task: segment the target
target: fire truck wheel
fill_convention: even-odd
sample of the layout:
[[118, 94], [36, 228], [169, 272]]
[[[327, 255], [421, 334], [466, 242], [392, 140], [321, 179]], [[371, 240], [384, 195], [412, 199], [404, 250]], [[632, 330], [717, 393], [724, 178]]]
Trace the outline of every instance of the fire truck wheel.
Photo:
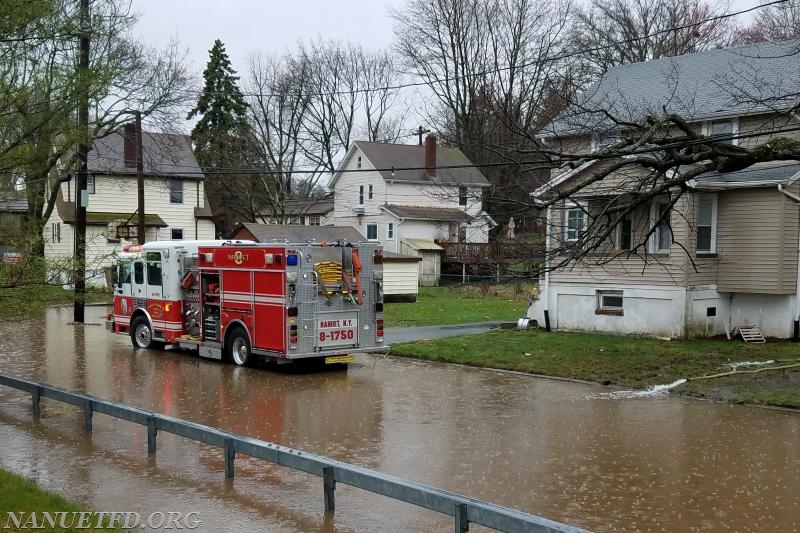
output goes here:
[[153, 340], [153, 333], [148, 321], [144, 316], [138, 316], [133, 321], [131, 325], [131, 337], [132, 343], [135, 348], [141, 348], [145, 349], [150, 348], [158, 348], [163, 345], [163, 344]]
[[238, 366], [248, 366], [252, 361], [251, 346], [246, 332], [240, 327], [236, 327], [229, 333], [227, 345], [228, 353], [228, 359]]

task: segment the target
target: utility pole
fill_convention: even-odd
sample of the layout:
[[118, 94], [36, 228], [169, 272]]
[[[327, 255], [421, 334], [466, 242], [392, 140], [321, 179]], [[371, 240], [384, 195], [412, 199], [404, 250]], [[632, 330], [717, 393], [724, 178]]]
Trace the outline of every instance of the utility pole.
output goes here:
[[141, 112], [135, 111], [135, 145], [136, 149], [137, 181], [138, 207], [137, 208], [138, 215], [137, 228], [137, 242], [139, 245], [146, 243], [145, 236], [146, 227], [145, 222], [145, 205], [143, 155], [142, 127], [141, 122]]
[[420, 125], [416, 133], [417, 133], [419, 140], [419, 146], [423, 146], [423, 135], [426, 133], [430, 133], [430, 130], [423, 130], [422, 126]]
[[80, 53], [78, 69], [78, 127], [79, 141], [77, 153], [78, 157], [77, 188], [74, 230], [75, 235], [74, 306], [74, 322], [83, 324], [84, 318], [86, 263], [86, 211], [88, 204], [87, 180], [88, 170], [87, 162], [89, 149], [88, 144], [89, 86], [90, 23], [89, 10], [89, 0], [80, 0], [80, 15], [81, 31], [79, 47]]

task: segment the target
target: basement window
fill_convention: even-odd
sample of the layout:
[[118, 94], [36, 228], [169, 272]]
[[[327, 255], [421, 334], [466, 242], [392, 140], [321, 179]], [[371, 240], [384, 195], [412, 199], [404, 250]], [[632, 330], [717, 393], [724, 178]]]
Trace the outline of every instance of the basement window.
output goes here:
[[597, 306], [595, 314], [602, 314], [616, 316], [623, 316], [623, 291], [619, 290], [604, 290], [602, 291], [597, 291]]

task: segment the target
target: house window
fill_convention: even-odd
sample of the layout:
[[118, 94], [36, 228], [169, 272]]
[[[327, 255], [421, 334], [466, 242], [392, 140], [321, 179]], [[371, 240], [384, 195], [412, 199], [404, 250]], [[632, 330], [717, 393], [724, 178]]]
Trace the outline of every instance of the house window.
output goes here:
[[358, 205], [360, 205], [360, 206], [364, 204], [364, 187], [363, 185], [359, 185]]
[[622, 250], [626, 251], [632, 249], [632, 218], [630, 213], [625, 215], [619, 222], [616, 228], [615, 239], [615, 250]]
[[371, 200], [373, 199], [373, 186], [374, 185], [370, 184], [368, 186], [368, 199]]
[[169, 181], [170, 203], [180, 204], [183, 203], [183, 180], [179, 179], [170, 179]]
[[174, 240], [182, 240], [183, 238], [183, 229], [179, 228], [172, 228], [171, 231], [171, 239]]
[[602, 314], [621, 314], [623, 307], [623, 291], [617, 290], [604, 290], [602, 291], [597, 291], [597, 304], [596, 311]]
[[366, 227], [366, 236], [368, 240], [377, 240], [378, 238], [378, 225], [376, 224], [367, 224]]
[[87, 173], [86, 180], [86, 189], [88, 194], [95, 194], [95, 178], [93, 174]]
[[301, 225], [301, 217], [299, 216], [290, 216], [287, 222], [291, 225]]
[[312, 226], [320, 226], [321, 222], [320, 217], [318, 216], [310, 216], [309, 219], [309, 225]]
[[459, 206], [467, 206], [468, 197], [467, 192], [467, 187], [461, 186], [459, 188]]
[[668, 204], [664, 202], [653, 202], [651, 210], [651, 216], [652, 224], [655, 228], [651, 237], [651, 252], [656, 253], [668, 253], [671, 245], [672, 238], [669, 219], [670, 217]]
[[593, 138], [593, 151], [599, 151], [607, 148], [619, 142], [620, 138], [618, 134], [614, 133], [610, 133], [606, 134], [600, 135]]
[[387, 225], [387, 239], [394, 239], [394, 223], [390, 221]]
[[57, 243], [61, 242], [61, 238], [60, 223], [52, 223], [51, 226], [52, 235], [52, 239], [51, 239], [53, 243]]
[[357, 157], [357, 169], [361, 169], [362, 167], [362, 157], [363, 156], [359, 155]]
[[566, 222], [565, 227], [565, 242], [578, 242], [582, 237], [588, 225], [588, 218], [586, 208], [586, 204], [582, 205], [576, 202], [569, 202], [567, 205], [565, 215]]
[[698, 205], [696, 231], [697, 235], [696, 240], [696, 251], [702, 253], [714, 253], [716, 242], [716, 198], [712, 195], [705, 195], [698, 198]]
[[706, 134], [712, 138], [719, 139], [719, 143], [736, 145], [738, 140], [733, 138], [738, 134], [738, 121], [734, 119], [724, 119], [720, 120], [714, 120], [707, 123], [707, 129]]

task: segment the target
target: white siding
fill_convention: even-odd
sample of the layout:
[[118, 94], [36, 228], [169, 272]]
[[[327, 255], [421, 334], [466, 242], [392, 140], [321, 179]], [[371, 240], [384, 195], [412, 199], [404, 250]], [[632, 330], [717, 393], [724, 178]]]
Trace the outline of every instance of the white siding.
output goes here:
[[388, 295], [411, 294], [418, 294], [418, 283], [418, 262], [397, 262], [386, 260], [384, 262], [384, 294]]
[[[170, 239], [171, 229], [182, 228], [184, 239], [208, 240], [216, 237], [213, 221], [196, 219], [194, 215], [194, 207], [203, 207], [205, 202], [203, 181], [183, 180], [183, 203], [170, 203], [169, 180], [145, 178], [145, 209], [146, 213], [158, 215], [169, 226], [165, 228], [147, 228], [146, 237], [148, 241]], [[137, 190], [135, 177], [117, 177], [95, 176], [95, 193], [89, 195], [88, 211], [96, 212], [133, 214], [137, 208]], [[91, 284], [104, 284], [103, 268], [110, 265], [114, 254], [129, 242], [124, 240], [118, 244], [109, 244], [106, 239], [111, 236], [107, 226], [88, 225], [86, 255], [87, 275]], [[55, 208], [44, 230], [46, 258], [73, 257], [73, 225], [64, 223]], [[66, 201], [75, 201], [74, 184], [63, 187], [62, 193]], [[61, 242], [52, 242], [52, 223], [61, 223]], [[131, 222], [135, 224], [135, 217]]]

